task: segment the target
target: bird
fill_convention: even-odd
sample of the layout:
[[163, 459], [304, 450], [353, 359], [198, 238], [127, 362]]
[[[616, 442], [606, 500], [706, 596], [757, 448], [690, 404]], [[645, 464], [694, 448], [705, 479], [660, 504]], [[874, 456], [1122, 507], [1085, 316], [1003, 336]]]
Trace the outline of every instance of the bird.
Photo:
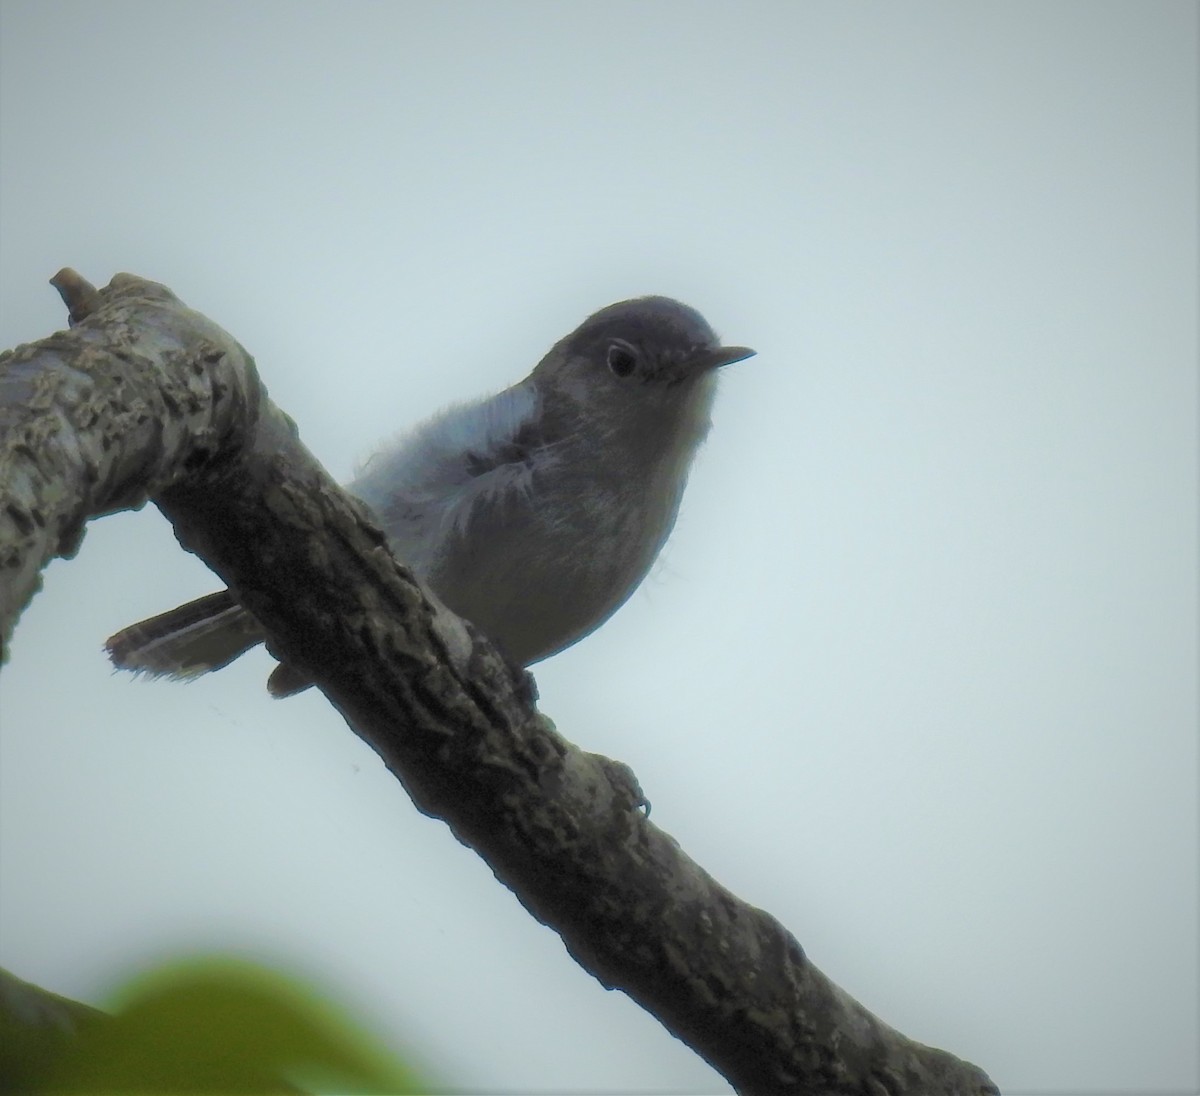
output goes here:
[[[368, 506], [386, 534], [392, 553], [450, 609], [484, 632], [511, 663], [526, 668], [569, 647], [606, 622], [644, 579], [673, 529], [694, 457], [709, 431], [719, 369], [755, 355], [747, 346], [723, 345], [699, 311], [669, 297], [645, 296], [611, 304], [594, 313], [550, 349], [527, 377], [498, 393], [444, 409], [368, 458], [346, 489]], [[114, 667], [184, 680], [223, 667], [266, 638], [256, 619], [225, 589], [128, 627], [110, 637], [105, 646]], [[285, 665], [276, 668], [268, 687], [282, 697], [312, 684]]]

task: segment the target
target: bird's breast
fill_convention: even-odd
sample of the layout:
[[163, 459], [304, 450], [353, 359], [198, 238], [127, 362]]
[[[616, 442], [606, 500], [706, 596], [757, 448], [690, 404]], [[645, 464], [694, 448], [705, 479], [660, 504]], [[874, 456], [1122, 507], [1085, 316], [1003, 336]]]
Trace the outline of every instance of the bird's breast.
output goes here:
[[514, 661], [526, 666], [567, 647], [602, 624], [628, 597], [645, 576], [674, 524], [683, 483], [615, 481], [596, 477], [555, 476], [552, 469], [534, 477], [530, 492], [485, 499], [476, 504], [466, 525], [449, 538], [428, 578], [436, 593], [451, 609], [475, 623]]

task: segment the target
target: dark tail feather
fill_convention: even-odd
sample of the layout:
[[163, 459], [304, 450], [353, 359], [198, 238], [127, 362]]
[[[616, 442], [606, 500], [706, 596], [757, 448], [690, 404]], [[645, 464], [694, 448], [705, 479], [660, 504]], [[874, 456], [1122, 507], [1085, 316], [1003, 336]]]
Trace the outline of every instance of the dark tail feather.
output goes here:
[[160, 676], [189, 678], [224, 666], [264, 639], [264, 634], [254, 617], [239, 606], [228, 590], [223, 590], [125, 628], [108, 639], [105, 646], [111, 661], [118, 668]]

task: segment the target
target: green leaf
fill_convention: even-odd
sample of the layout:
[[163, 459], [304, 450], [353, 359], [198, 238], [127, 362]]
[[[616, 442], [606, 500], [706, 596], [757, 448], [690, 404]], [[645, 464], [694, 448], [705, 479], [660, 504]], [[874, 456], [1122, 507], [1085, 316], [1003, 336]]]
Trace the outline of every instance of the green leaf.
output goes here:
[[108, 1023], [85, 1024], [36, 1087], [41, 1091], [259, 1094], [338, 1091], [360, 1093], [424, 1093], [431, 1087], [339, 1011], [292, 978], [240, 961], [207, 958], [172, 963], [139, 977], [119, 992], [119, 1005]]

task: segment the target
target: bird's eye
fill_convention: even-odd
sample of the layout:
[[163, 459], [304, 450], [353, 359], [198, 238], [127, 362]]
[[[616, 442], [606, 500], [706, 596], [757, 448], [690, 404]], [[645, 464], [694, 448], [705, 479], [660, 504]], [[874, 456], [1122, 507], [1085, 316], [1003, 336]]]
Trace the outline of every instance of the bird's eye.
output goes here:
[[630, 348], [622, 344], [613, 344], [607, 350], [607, 364], [611, 372], [618, 378], [628, 377], [634, 371], [636, 364], [636, 356]]

